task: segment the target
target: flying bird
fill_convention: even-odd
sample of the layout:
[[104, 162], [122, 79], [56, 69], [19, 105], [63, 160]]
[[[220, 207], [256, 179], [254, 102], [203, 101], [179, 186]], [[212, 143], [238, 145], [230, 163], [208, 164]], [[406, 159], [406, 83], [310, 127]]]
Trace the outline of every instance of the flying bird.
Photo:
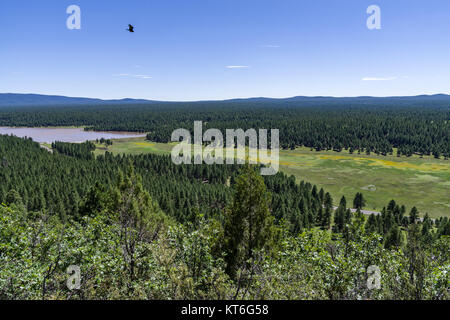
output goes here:
[[128, 30], [127, 28], [126, 30], [132, 33], [134, 33], [134, 25], [133, 27], [130, 23], [128, 26]]

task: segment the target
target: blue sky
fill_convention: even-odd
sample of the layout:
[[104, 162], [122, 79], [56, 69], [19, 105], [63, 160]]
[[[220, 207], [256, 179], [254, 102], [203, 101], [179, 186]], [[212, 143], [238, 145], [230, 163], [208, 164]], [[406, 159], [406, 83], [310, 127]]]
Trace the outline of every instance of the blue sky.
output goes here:
[[[16, 0], [0, 2], [0, 92], [51, 94], [103, 98], [141, 98], [163, 100], [198, 100], [246, 97], [286, 97], [300, 95], [355, 96], [364, 95], [381, 96], [450, 93], [450, 1], [446, 0], [314, 0], [116, 0], [112, 1], [96, 0]], [[381, 9], [382, 30], [369, 30], [366, 26], [367, 6], [377, 4]], [[81, 7], [81, 30], [68, 30], [66, 8], [73, 4]], [[133, 34], [126, 32], [127, 23], [134, 24], [137, 31]]]

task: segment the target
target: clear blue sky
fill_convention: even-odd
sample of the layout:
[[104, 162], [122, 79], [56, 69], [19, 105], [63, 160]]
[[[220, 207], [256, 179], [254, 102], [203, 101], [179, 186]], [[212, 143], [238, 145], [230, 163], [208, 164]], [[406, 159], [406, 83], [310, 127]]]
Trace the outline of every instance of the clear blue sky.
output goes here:
[[[164, 100], [195, 100], [266, 96], [271, 97], [286, 97], [300, 95], [356, 96], [361, 95], [381, 96], [450, 93], [450, 0], [444, 0], [220, 0], [40, 0], [0, 0], [0, 92], [33, 93], [105, 98], [140, 98]], [[81, 30], [68, 30], [66, 8], [72, 4], [80, 5], [82, 14]], [[382, 30], [367, 30], [367, 6], [377, 4], [381, 8]], [[133, 34], [126, 32], [127, 23], [134, 24], [137, 31]]]

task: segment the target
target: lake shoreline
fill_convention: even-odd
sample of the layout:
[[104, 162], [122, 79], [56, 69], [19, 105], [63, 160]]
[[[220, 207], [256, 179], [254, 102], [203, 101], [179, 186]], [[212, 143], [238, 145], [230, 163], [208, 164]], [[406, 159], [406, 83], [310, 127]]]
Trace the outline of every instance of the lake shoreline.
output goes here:
[[84, 130], [86, 127], [0, 127], [0, 135], [12, 135], [21, 138], [30, 138], [39, 143], [45, 143], [50, 144], [56, 141], [75, 143], [82, 143], [88, 141], [94, 141], [102, 139], [108, 140], [132, 138], [138, 138], [145, 137], [146, 133], [144, 133], [113, 131], [102, 131]]

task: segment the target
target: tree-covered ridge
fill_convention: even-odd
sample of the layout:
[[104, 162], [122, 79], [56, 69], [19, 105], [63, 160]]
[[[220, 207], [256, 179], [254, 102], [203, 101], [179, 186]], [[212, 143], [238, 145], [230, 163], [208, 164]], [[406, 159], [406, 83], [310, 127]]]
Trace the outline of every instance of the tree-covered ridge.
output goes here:
[[[201, 211], [208, 216], [221, 216], [223, 209], [231, 199], [232, 193], [228, 185], [233, 183], [239, 168], [239, 165], [174, 165], [170, 157], [149, 154], [131, 156], [106, 154], [95, 158], [91, 155], [92, 143], [81, 144], [55, 143], [53, 154], [43, 149], [35, 142], [10, 136], [0, 136], [0, 189], [0, 200], [8, 204], [8, 195], [13, 189], [20, 195], [26, 208], [32, 211], [45, 211], [52, 215], [79, 217], [85, 215], [85, 204], [80, 200], [87, 195], [94, 197], [100, 186], [111, 186], [115, 180], [119, 169], [124, 170], [131, 163], [142, 177], [144, 187], [159, 204], [165, 213], [183, 223], [194, 220], [197, 212]], [[312, 226], [324, 216], [324, 212], [330, 213], [330, 208], [322, 209], [326, 196], [325, 191], [305, 182], [296, 185], [294, 176], [288, 177], [281, 172], [274, 176], [268, 176], [263, 179], [271, 193], [272, 211], [278, 222], [283, 219], [289, 222], [293, 231]]]
[[[114, 156], [108, 153], [95, 159], [91, 151], [94, 146], [90, 142], [82, 144], [55, 143], [53, 154], [43, 149], [34, 141], [8, 136], [0, 136], [0, 201], [9, 204], [8, 197], [14, 191], [20, 196], [27, 210], [36, 211], [46, 211], [51, 215], [80, 217], [86, 214], [86, 209], [89, 205], [80, 200], [86, 197], [96, 199], [96, 195], [105, 187], [111, 186], [116, 179], [118, 170], [125, 170], [130, 164], [135, 167], [136, 172], [143, 177], [143, 186], [159, 204], [164, 212], [182, 223], [193, 222], [200, 211], [208, 217], [223, 217], [223, 210], [233, 197], [229, 185], [234, 184], [239, 165], [174, 165], [170, 157], [152, 154]], [[270, 193], [270, 210], [277, 224], [283, 222], [293, 234], [312, 227], [319, 226], [325, 229], [332, 225], [333, 199], [324, 189], [303, 181], [298, 184], [293, 176], [289, 177], [282, 172], [272, 176], [263, 176], [264, 183]], [[407, 226], [405, 206], [400, 207], [394, 203], [388, 206], [388, 211], [395, 210], [395, 221], [400, 226]], [[352, 207], [361, 209], [365, 202], [362, 194], [357, 194]], [[341, 201], [338, 213], [346, 211], [351, 205]], [[408, 203], [408, 210], [413, 207], [415, 203]]]
[[[233, 200], [224, 211], [224, 222], [198, 214], [194, 222], [181, 224], [168, 217], [142, 186], [142, 178], [129, 166], [124, 175], [120, 172], [114, 184], [88, 197], [84, 202], [95, 199], [96, 208], [80, 219], [61, 219], [42, 212], [27, 211], [19, 198], [11, 199], [10, 207], [0, 206], [0, 299], [449, 299], [450, 237], [433, 232], [429, 235], [426, 223], [417, 221], [413, 210], [405, 232], [405, 243], [395, 246], [387, 246], [386, 238], [377, 232], [371, 231], [365, 217], [359, 213], [346, 215], [342, 230], [334, 232], [315, 228], [292, 234], [283, 223], [277, 225], [270, 211], [270, 199], [263, 181], [256, 171], [247, 167], [242, 169], [233, 186]], [[72, 291], [67, 288], [68, 265], [78, 265], [83, 274], [80, 288]], [[379, 270], [379, 285], [374, 286], [371, 270]], [[396, 210], [395, 202], [388, 205]]]
[[[110, 186], [116, 178], [118, 169], [124, 169], [131, 162], [144, 178], [144, 187], [152, 191], [152, 195], [161, 205], [169, 215], [180, 214], [180, 219], [191, 216], [191, 210], [200, 205], [212, 215], [225, 205], [230, 193], [225, 186], [227, 179], [236, 168], [225, 166], [175, 166], [168, 156], [145, 155], [139, 156], [113, 156], [109, 154], [94, 159], [91, 152], [82, 145], [62, 144], [55, 144], [65, 153], [59, 153], [57, 148], [53, 154], [43, 149], [36, 143], [31, 141], [8, 136], [0, 136], [0, 158], [2, 162], [0, 168], [0, 200], [4, 202], [9, 191], [15, 189], [21, 196], [26, 208], [33, 211], [44, 210], [50, 214], [80, 216], [80, 201], [95, 184]], [[73, 156], [64, 155], [70, 150], [77, 150]]]
[[347, 100], [327, 99], [306, 100], [242, 100], [219, 102], [175, 103], [154, 103], [146, 105], [118, 105], [7, 108], [0, 108], [0, 126], [85, 126], [89, 130], [137, 131], [148, 132], [148, 139], [158, 142], [168, 142], [174, 130], [180, 128], [193, 129], [194, 121], [203, 121], [205, 130], [209, 128], [218, 128], [224, 133], [226, 129], [251, 128], [280, 129], [280, 145], [284, 148], [293, 148], [297, 146], [304, 146], [321, 150], [333, 150], [340, 151], [344, 149], [369, 153], [386, 154], [393, 152], [393, 148], [397, 148], [399, 155], [410, 155], [414, 153], [449, 158], [450, 154], [450, 103], [446, 100], [397, 99], [393, 98], [380, 100], [364, 98]]

